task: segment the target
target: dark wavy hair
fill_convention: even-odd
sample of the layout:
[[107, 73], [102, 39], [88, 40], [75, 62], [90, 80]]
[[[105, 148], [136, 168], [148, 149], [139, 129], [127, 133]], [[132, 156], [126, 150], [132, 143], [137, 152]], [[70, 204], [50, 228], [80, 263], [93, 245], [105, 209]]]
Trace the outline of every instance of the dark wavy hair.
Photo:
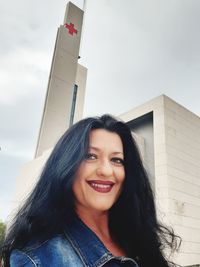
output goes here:
[[116, 119], [109, 115], [104, 115], [100, 117], [92, 117], [84, 119], [75, 124], [67, 130], [57, 143], [45, 165], [38, 182], [26, 201], [15, 217], [12, 225], [9, 229], [3, 246], [1, 249], [1, 257], [4, 267], [9, 266], [9, 259], [11, 251], [16, 248], [21, 249], [31, 240], [38, 239], [42, 241], [52, 237], [56, 234], [62, 233], [66, 222], [75, 216], [75, 204], [72, 188], [75, 175], [80, 164], [85, 159], [88, 149], [90, 132], [94, 129], [104, 129], [118, 134], [122, 140], [124, 152], [125, 180], [122, 193], [109, 212], [109, 227], [112, 237], [126, 253], [130, 257], [136, 260], [140, 267], [160, 267], [177, 266], [165, 258], [164, 251], [165, 248], [170, 248], [172, 252], [178, 249], [179, 243], [178, 237], [174, 234], [172, 230], [159, 223], [157, 219], [153, 193], [150, 184], [147, 174], [144, 168], [135, 142], [128, 126], [123, 122]]

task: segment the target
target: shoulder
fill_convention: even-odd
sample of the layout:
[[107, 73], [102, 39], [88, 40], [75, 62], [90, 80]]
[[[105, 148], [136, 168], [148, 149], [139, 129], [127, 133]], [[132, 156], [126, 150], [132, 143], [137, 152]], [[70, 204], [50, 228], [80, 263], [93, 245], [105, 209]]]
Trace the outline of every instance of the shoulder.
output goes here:
[[36, 242], [30, 242], [26, 247], [21, 250], [13, 250], [10, 257], [10, 266], [13, 267], [22, 267], [20, 266], [27, 267], [40, 266], [44, 267], [55, 266], [82, 266], [82, 265], [78, 256], [68, 240], [62, 235], [58, 235], [53, 238], [49, 239], [42, 243]]
[[13, 267], [20, 267], [24, 266], [29, 267], [37, 266], [36, 264], [30, 256], [26, 253], [17, 249], [16, 249], [12, 251], [10, 258], [10, 266]]

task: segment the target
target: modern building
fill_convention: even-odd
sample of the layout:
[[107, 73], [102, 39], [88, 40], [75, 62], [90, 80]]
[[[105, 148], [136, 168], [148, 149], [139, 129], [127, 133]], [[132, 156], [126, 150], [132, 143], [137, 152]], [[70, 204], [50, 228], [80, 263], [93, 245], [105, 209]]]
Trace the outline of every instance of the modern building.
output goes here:
[[179, 254], [175, 256], [178, 263], [182, 266], [200, 266], [200, 137], [200, 117], [194, 114], [165, 95], [162, 95], [120, 116], [129, 125], [133, 132], [140, 136], [140, 140], [139, 145], [141, 149], [145, 164], [149, 172], [154, 190], [158, 215], [161, 221], [173, 227], [175, 231], [182, 239], [182, 243]]
[[54, 52], [52, 62], [49, 79], [41, 126], [36, 151], [36, 157], [42, 155], [42, 153], [50, 147], [52, 147], [69, 126], [82, 117], [86, 81], [87, 69], [79, 64], [78, 64], [81, 35], [83, 19], [83, 11], [70, 2], [67, 5], [63, 24], [58, 29]]
[[[180, 253], [176, 256], [176, 262], [183, 266], [200, 266], [200, 138], [200, 118], [165, 95], [162, 95], [126, 113], [119, 116], [122, 119], [129, 125], [138, 144], [145, 165], [148, 171], [155, 194], [156, 203], [159, 219], [163, 222], [172, 226], [177, 234], [181, 236], [183, 241], [180, 249]], [[43, 166], [49, 155], [53, 146], [59, 138], [70, 125], [82, 118], [87, 69], [78, 64], [79, 52], [83, 15], [83, 11], [69, 2], [66, 13], [63, 25], [59, 27], [48, 85], [47, 93], [39, 136], [36, 151], [36, 155], [34, 160], [24, 165], [17, 179], [17, 184], [15, 200], [13, 209], [17, 207], [26, 196], [33, 186], [39, 176]]]
[[83, 108], [87, 73], [87, 69], [78, 63], [81, 35], [84, 11], [70, 2], [67, 5], [63, 24], [58, 29], [48, 84], [42, 119], [38, 139], [35, 156], [34, 159], [23, 166], [17, 179], [16, 194], [14, 198], [12, 210], [16, 210], [16, 209], [21, 201], [28, 193], [39, 176], [42, 168], [52, 148], [68, 127], [83, 117]]

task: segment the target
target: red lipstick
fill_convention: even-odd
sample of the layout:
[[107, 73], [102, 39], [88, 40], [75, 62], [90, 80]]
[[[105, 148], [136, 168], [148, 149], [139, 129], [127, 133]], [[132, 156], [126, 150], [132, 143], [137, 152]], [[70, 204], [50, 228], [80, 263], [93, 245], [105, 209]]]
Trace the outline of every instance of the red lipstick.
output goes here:
[[98, 192], [105, 193], [106, 193], [110, 192], [114, 184], [113, 182], [109, 181], [93, 180], [91, 180], [86, 182], [90, 185], [90, 187], [93, 189]]

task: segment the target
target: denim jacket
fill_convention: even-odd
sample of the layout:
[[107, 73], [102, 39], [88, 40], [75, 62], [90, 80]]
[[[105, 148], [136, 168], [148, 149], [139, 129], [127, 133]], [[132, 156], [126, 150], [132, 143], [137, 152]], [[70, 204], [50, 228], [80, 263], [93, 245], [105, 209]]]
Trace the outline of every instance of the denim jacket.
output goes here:
[[138, 267], [137, 263], [133, 259], [125, 257], [117, 257], [112, 255], [96, 235], [79, 219], [75, 219], [71, 224], [67, 226], [63, 234], [57, 235], [53, 238], [41, 243], [36, 242], [32, 242], [28, 245], [22, 250], [13, 250], [10, 257], [10, 266], [13, 267], [72, 267], [117, 267], [121, 266], [126, 267]]

